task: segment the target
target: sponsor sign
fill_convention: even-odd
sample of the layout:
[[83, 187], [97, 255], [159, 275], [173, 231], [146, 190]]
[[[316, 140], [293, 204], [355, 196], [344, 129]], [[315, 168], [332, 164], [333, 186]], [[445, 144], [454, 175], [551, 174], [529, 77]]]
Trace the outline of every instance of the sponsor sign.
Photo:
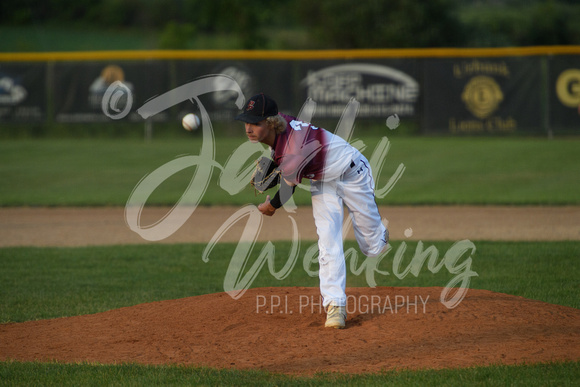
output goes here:
[[541, 66], [538, 58], [469, 58], [461, 59], [425, 60], [424, 96], [424, 109], [423, 126], [426, 132], [447, 132], [459, 134], [510, 133], [518, 131], [538, 131], [543, 130], [542, 88]]
[[0, 63], [0, 122], [36, 122], [43, 121], [46, 117], [46, 64], [30, 64], [22, 63], [14, 64], [10, 63], [8, 64]]
[[576, 131], [580, 130], [580, 56], [560, 56], [550, 59], [550, 87], [548, 91], [550, 98], [549, 108], [550, 110], [550, 129], [557, 131], [559, 130]]
[[418, 114], [417, 107], [419, 98], [420, 88], [415, 71], [414, 61], [393, 61], [393, 64], [384, 63], [312, 63], [306, 63], [307, 68], [305, 76], [301, 79], [300, 85], [307, 97], [317, 102], [316, 118], [337, 118], [341, 116], [345, 105], [353, 98], [361, 103], [359, 118], [385, 118], [394, 114], [404, 118], [413, 118]]
[[[55, 64], [55, 87], [53, 91], [53, 96], [56, 114], [56, 122], [111, 122], [111, 118], [118, 111], [122, 111], [130, 104], [141, 104], [149, 98], [168, 88], [168, 71], [164, 62], [138, 62], [116, 63], [88, 62], [74, 63], [65, 62]], [[114, 105], [102, 107], [103, 97], [107, 91], [111, 92], [110, 85], [118, 85], [117, 90], [113, 91], [115, 98]], [[133, 122], [142, 121], [136, 112], [132, 111], [126, 115], [126, 119]], [[166, 118], [163, 114], [154, 119], [161, 120]], [[128, 101], [130, 95], [135, 101]], [[108, 114], [103, 114], [104, 110]]]

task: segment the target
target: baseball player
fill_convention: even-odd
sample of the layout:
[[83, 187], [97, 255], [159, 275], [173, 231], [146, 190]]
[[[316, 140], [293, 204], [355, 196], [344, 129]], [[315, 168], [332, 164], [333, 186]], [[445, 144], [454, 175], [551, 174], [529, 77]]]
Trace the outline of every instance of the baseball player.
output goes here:
[[271, 200], [269, 194], [264, 202], [257, 207], [263, 215], [271, 216], [290, 198], [303, 178], [311, 179], [312, 209], [318, 236], [320, 289], [327, 316], [325, 327], [344, 328], [346, 319], [346, 265], [344, 255], [342, 233], [344, 204], [352, 216], [354, 232], [361, 251], [369, 257], [378, 256], [388, 244], [388, 231], [382, 221], [374, 196], [374, 183], [368, 161], [359, 151], [343, 139], [325, 130], [291, 116], [279, 113], [276, 102], [264, 93], [251, 97], [236, 119], [245, 122], [245, 131], [249, 141], [267, 144], [272, 149], [272, 158], [279, 168], [281, 176], [279, 190]]

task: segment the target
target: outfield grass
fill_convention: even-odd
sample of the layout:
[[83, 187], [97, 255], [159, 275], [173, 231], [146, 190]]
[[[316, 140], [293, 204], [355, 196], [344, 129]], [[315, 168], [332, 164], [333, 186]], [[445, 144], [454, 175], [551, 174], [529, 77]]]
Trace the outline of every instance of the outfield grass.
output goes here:
[[[391, 147], [377, 181], [377, 189], [384, 187], [399, 165], [404, 163], [405, 169], [401, 178], [384, 198], [377, 198], [378, 204], [393, 205], [460, 204], [526, 204], [559, 205], [580, 203], [580, 164], [579, 139], [496, 138], [400, 138], [391, 139]], [[147, 143], [138, 139], [18, 140], [0, 141], [0, 206], [80, 206], [123, 205], [141, 178], [182, 155], [198, 155], [202, 144], [200, 135], [171, 140], [163, 139]], [[211, 182], [201, 200], [202, 205], [244, 204], [257, 202], [253, 189], [243, 184], [233, 193], [223, 188], [232, 179], [220, 177], [222, 170], [235, 150], [247, 141], [240, 137], [219, 137], [215, 139], [217, 167], [212, 169]], [[166, 179], [149, 198], [149, 205], [173, 205], [180, 198], [196, 171], [196, 167], [189, 167]], [[370, 159], [380, 136], [362, 138], [366, 147], [362, 152]], [[309, 204], [310, 198], [306, 188], [298, 190], [295, 199], [297, 204]], [[249, 158], [244, 166], [250, 165], [253, 159]], [[256, 144], [256, 151], [263, 148]]]
[[12, 26], [2, 25], [0, 29], [0, 33], [3, 37], [0, 47], [0, 52], [33, 52], [68, 51], [115, 50], [126, 49], [139, 50], [154, 49], [158, 47], [158, 33], [146, 30], [131, 30], [99, 29], [83, 27], [37, 25], [21, 26]]
[[[0, 52], [45, 52], [78, 51], [123, 50], [145, 50], [160, 49], [162, 31], [151, 29], [138, 28], [128, 29], [102, 28], [87, 26], [66, 26], [35, 24], [23, 26], [0, 25]], [[183, 41], [186, 49], [199, 50], [232, 50], [244, 48], [239, 35], [234, 33], [197, 33]], [[284, 28], [268, 28], [268, 46], [264, 49], [305, 49], [312, 48], [313, 44], [305, 29], [288, 27]]]

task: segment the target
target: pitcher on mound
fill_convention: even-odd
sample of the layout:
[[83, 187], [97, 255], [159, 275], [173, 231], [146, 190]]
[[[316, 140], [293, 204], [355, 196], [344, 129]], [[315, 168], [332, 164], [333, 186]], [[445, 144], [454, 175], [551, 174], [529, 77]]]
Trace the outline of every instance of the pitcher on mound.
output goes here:
[[342, 138], [328, 131], [279, 112], [275, 100], [262, 93], [250, 98], [236, 119], [245, 122], [245, 132], [250, 142], [260, 142], [270, 147], [273, 161], [277, 166], [280, 174], [280, 188], [270, 201], [270, 196], [257, 207], [263, 215], [272, 216], [282, 205], [288, 201], [303, 178], [310, 179], [313, 214], [318, 236], [320, 289], [327, 316], [325, 327], [344, 328], [346, 320], [346, 267], [343, 246], [342, 230], [345, 205], [351, 215], [355, 237], [361, 250], [366, 256], [373, 257], [380, 255], [388, 244], [388, 231], [382, 221], [374, 196], [374, 183], [369, 162], [361, 153]]

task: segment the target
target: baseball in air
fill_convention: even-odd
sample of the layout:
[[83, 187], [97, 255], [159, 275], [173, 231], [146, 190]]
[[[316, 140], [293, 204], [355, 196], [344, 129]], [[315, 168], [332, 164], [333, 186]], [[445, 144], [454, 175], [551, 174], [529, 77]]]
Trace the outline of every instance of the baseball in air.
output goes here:
[[200, 118], [196, 115], [192, 113], [189, 113], [183, 117], [182, 122], [183, 128], [189, 131], [191, 131], [196, 130], [200, 125]]

